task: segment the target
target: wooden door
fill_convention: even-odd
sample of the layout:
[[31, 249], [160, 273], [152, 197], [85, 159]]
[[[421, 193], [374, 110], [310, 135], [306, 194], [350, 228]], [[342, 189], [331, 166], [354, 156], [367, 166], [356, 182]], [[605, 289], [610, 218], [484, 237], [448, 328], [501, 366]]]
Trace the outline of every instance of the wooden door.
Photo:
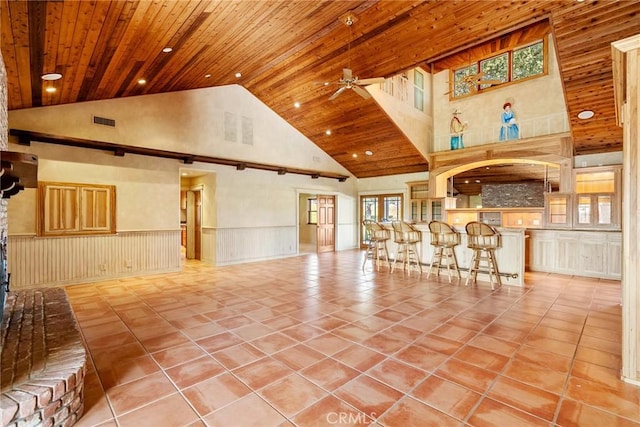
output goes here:
[[186, 191], [187, 227], [186, 259], [201, 259], [201, 190], [196, 191]]
[[329, 252], [335, 250], [335, 196], [318, 195], [317, 199], [318, 201], [317, 234], [317, 247], [318, 252]]

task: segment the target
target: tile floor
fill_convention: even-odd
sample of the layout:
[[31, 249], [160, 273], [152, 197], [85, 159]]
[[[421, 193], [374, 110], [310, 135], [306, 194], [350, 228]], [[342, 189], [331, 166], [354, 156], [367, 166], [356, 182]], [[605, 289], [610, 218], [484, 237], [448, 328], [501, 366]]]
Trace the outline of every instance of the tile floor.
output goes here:
[[374, 425], [379, 426], [640, 426], [640, 389], [617, 379], [621, 363], [620, 282], [527, 272], [525, 288], [505, 286], [492, 292], [487, 282], [468, 287], [433, 276], [374, 270], [369, 263], [362, 271], [363, 251], [343, 251], [217, 268], [197, 263], [186, 263], [182, 273], [140, 277], [66, 287], [89, 351], [90, 361], [85, 388], [85, 413], [78, 426], [216, 426], [233, 427]]

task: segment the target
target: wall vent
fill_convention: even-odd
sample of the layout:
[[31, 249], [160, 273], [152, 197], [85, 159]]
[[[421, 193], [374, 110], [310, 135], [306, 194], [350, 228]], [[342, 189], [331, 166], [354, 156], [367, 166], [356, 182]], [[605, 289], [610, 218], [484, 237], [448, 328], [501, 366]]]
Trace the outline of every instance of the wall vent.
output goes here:
[[95, 124], [113, 127], [115, 127], [115, 120], [113, 119], [106, 118], [97, 116], [93, 116], [93, 123]]

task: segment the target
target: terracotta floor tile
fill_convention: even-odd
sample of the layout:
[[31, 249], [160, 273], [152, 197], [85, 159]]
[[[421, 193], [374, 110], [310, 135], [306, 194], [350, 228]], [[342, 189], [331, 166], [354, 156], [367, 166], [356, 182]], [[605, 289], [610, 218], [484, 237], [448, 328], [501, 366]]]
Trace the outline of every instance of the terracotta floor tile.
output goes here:
[[413, 390], [412, 395], [416, 398], [457, 419], [464, 420], [474, 406], [479, 400], [481, 395], [457, 384], [432, 375]]
[[287, 417], [291, 417], [306, 408], [330, 394], [308, 380], [297, 374], [291, 374], [273, 383], [262, 389], [259, 393], [262, 397], [281, 413]]
[[161, 372], [157, 372], [139, 379], [107, 390], [107, 396], [114, 411], [116, 416], [118, 416], [176, 392], [176, 388], [166, 376]]
[[303, 376], [308, 379], [319, 385], [328, 391], [332, 391], [354, 378], [360, 373], [351, 367], [332, 359], [323, 359], [323, 360], [300, 371]]
[[152, 353], [153, 358], [162, 368], [167, 369], [173, 366], [195, 359], [205, 356], [207, 353], [205, 352], [198, 346], [190, 342], [185, 344], [180, 345], [156, 352]]
[[277, 332], [269, 335], [258, 338], [251, 341], [250, 340], [250, 344], [256, 347], [262, 351], [267, 354], [272, 354], [293, 346], [297, 344], [297, 341], [281, 333]]
[[418, 338], [415, 342], [416, 345], [419, 345], [442, 354], [451, 355], [457, 351], [463, 344], [460, 342], [448, 339], [447, 338], [431, 334]]
[[307, 346], [328, 356], [330, 356], [342, 350], [351, 345], [351, 342], [348, 340], [340, 337], [331, 333], [326, 333], [311, 339], [305, 343]]
[[568, 378], [567, 373], [551, 370], [553, 369], [544, 369], [539, 365], [534, 364], [518, 359], [512, 359], [502, 374], [503, 375], [511, 378], [523, 383], [528, 384], [559, 395], [563, 392], [564, 385]]
[[445, 414], [432, 407], [410, 397], [404, 397], [393, 407], [378, 420], [385, 426], [435, 426], [441, 427], [452, 426], [459, 426], [461, 422]]
[[229, 332], [225, 332], [197, 340], [196, 343], [209, 353], [213, 353], [229, 347], [243, 343], [243, 340], [235, 335]]
[[[456, 425], [463, 427], [545, 425], [569, 426], [640, 425], [638, 389], [619, 380], [621, 329], [620, 282], [525, 272], [526, 287], [505, 286], [492, 291], [487, 283], [466, 287], [441, 277], [361, 269], [363, 251], [353, 250], [218, 267], [187, 260], [181, 272], [68, 286], [70, 302], [89, 346], [89, 365], [85, 385], [85, 415], [77, 425], [96, 427], [135, 425], [203, 427], [217, 425], [228, 427], [276, 425], [291, 427], [345, 425], [392, 427]], [[178, 412], [186, 415], [178, 424], [173, 417]]]
[[523, 411], [549, 421], [553, 420], [554, 415], [560, 396], [506, 377], [499, 377], [488, 393], [489, 397], [495, 400], [517, 408]]
[[640, 423], [625, 419], [616, 415], [566, 398], [562, 403], [556, 422], [558, 426], [566, 427], [597, 426], [637, 427]]
[[271, 355], [273, 358], [283, 363], [292, 369], [297, 371], [307, 367], [325, 358], [325, 355], [303, 344], [300, 344]]
[[424, 347], [417, 345], [410, 345], [394, 355], [395, 358], [403, 362], [423, 370], [430, 372], [432, 372], [448, 358], [448, 356], [434, 351], [429, 350]]
[[187, 388], [183, 390], [184, 396], [201, 416], [204, 416], [231, 403], [252, 392], [250, 389], [232, 375], [228, 373], [224, 373], [215, 377], [211, 378]]
[[203, 418], [208, 426], [215, 427], [246, 426], [273, 427], [278, 426], [285, 422], [286, 418], [261, 398], [254, 394], [250, 394], [220, 409]]
[[586, 404], [618, 415], [635, 421], [640, 423], [640, 413], [639, 409], [640, 401], [640, 389], [625, 383], [621, 383], [617, 389], [613, 389], [599, 383], [590, 381], [575, 377], [571, 377], [565, 395], [569, 398]]
[[[333, 425], [337, 425], [341, 427], [352, 427], [366, 425], [372, 425], [373, 420], [371, 416], [358, 410], [339, 399], [330, 395], [312, 405], [292, 418], [292, 422], [299, 427], [324, 427]], [[374, 417], [378, 414], [370, 414]]]
[[137, 427], [145, 425], [151, 425], [161, 427], [170, 427], [178, 425], [186, 425], [190, 423], [198, 421], [198, 416], [181, 395], [176, 393], [133, 411], [118, 417], [118, 425], [124, 427]]
[[228, 370], [232, 370], [241, 366], [248, 364], [266, 356], [265, 353], [253, 346], [247, 343], [243, 343], [238, 345], [226, 348], [212, 354], [213, 357]]
[[167, 370], [166, 373], [179, 388], [182, 389], [190, 386], [222, 373], [225, 369], [219, 363], [209, 356], [204, 356], [173, 367]]
[[469, 419], [468, 424], [477, 427], [494, 427], [517, 426], [542, 426], [549, 427], [550, 423], [544, 420], [527, 413], [485, 397]]
[[454, 382], [477, 392], [484, 393], [496, 378], [497, 374], [492, 372], [456, 359], [451, 359], [447, 361], [436, 370], [435, 374], [443, 378]]
[[254, 390], [257, 390], [282, 378], [294, 372], [293, 370], [281, 362], [270, 357], [266, 357], [249, 364], [236, 369], [233, 372], [237, 377]]
[[338, 360], [346, 365], [358, 370], [362, 372], [366, 371], [380, 362], [385, 359], [385, 356], [373, 350], [357, 344], [352, 344], [352, 345], [337, 353], [332, 356], [334, 359]]
[[369, 415], [374, 418], [382, 414], [399, 400], [404, 394], [366, 375], [361, 375], [350, 381], [335, 391], [334, 395], [342, 399], [362, 412]]
[[608, 352], [579, 345], [575, 355], [575, 359], [612, 369], [619, 369], [621, 366], [621, 355]]
[[429, 374], [422, 370], [391, 359], [387, 359], [369, 370], [365, 373], [374, 378], [403, 392], [407, 393], [428, 376]]
[[502, 371], [509, 359], [508, 357], [470, 345], [466, 345], [453, 356], [455, 358], [462, 361], [491, 371], [498, 372]]
[[468, 342], [468, 345], [495, 353], [507, 357], [513, 356], [519, 347], [519, 344], [497, 338], [493, 336], [481, 333]]

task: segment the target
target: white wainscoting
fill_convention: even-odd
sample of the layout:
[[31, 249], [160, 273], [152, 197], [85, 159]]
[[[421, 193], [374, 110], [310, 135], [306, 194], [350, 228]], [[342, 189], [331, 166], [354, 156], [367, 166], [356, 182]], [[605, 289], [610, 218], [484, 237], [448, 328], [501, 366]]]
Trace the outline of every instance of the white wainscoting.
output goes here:
[[215, 237], [216, 251], [216, 265], [227, 265], [245, 262], [277, 258], [295, 255], [297, 248], [297, 236], [296, 225], [292, 226], [257, 227], [245, 228], [217, 228]]
[[8, 236], [8, 264], [11, 275], [11, 289], [20, 289], [34, 287], [59, 285], [104, 280], [112, 278], [180, 270], [180, 230], [129, 231], [119, 232], [115, 235], [73, 236], [62, 237]]

